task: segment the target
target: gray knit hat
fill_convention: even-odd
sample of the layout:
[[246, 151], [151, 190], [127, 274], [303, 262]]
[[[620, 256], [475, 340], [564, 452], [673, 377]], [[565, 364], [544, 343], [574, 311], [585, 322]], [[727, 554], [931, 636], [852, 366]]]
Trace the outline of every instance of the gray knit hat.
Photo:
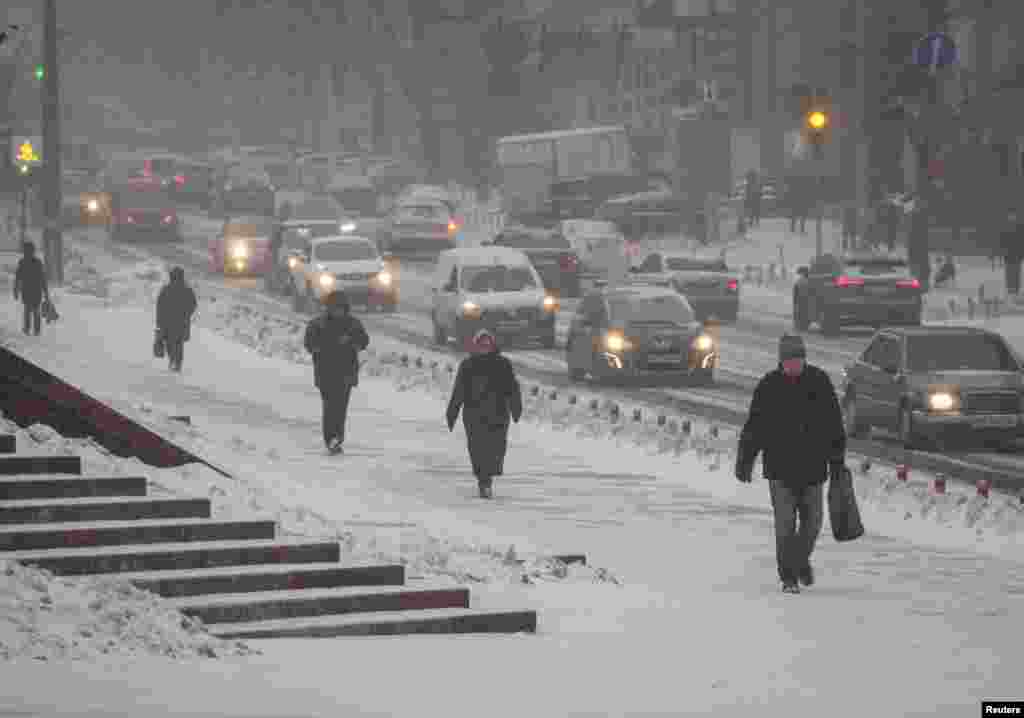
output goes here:
[[781, 338], [779, 344], [779, 357], [780, 361], [785, 361], [789, 359], [806, 359], [806, 349], [804, 341], [801, 336], [793, 334], [784, 334]]

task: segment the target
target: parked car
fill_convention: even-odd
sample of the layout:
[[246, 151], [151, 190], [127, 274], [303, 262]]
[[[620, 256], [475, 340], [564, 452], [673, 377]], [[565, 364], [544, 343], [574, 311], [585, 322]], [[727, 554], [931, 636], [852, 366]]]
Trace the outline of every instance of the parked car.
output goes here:
[[256, 215], [242, 215], [225, 221], [221, 231], [218, 236], [210, 240], [209, 247], [210, 268], [212, 272], [233, 275], [251, 276], [265, 274], [272, 266], [271, 242], [274, 229], [274, 222], [272, 218]]
[[545, 287], [550, 293], [562, 298], [578, 297], [581, 291], [579, 255], [567, 239], [556, 231], [519, 226], [505, 226], [493, 239], [486, 243], [491, 246], [516, 248], [524, 252], [530, 260], [542, 279]]
[[487, 328], [501, 340], [519, 343], [538, 342], [547, 349], [555, 346], [555, 320], [559, 306], [556, 298], [546, 294], [541, 278], [523, 251], [501, 247], [456, 248], [443, 252], [439, 257], [432, 286], [432, 323], [435, 343], [446, 346], [450, 338], [454, 338], [458, 346], [464, 347], [479, 329]]
[[596, 381], [634, 379], [693, 379], [710, 384], [719, 356], [718, 343], [712, 333], [705, 330], [685, 298], [670, 288], [647, 285], [628, 285], [600, 288], [584, 296], [572, 320], [566, 345], [566, 362], [569, 379], [581, 381], [588, 375]]
[[635, 268], [630, 270], [633, 275], [640, 278], [661, 279], [685, 297], [695, 312], [698, 320], [715, 319], [722, 321], [737, 321], [740, 301], [740, 287], [738, 275], [730, 271], [725, 261], [719, 258], [700, 258], [678, 253], [655, 252], [650, 254]]
[[809, 267], [800, 267], [793, 293], [793, 314], [795, 329], [806, 332], [812, 322], [817, 322], [825, 335], [837, 335], [843, 325], [920, 325], [922, 320], [922, 289], [919, 281], [911, 275], [907, 262], [901, 257], [867, 255], [839, 258], [829, 253], [815, 259]]
[[874, 426], [897, 430], [901, 442], [909, 448], [963, 438], [973, 443], [1012, 444], [1024, 436], [1024, 365], [1007, 341], [997, 332], [975, 327], [930, 327], [888, 328], [877, 332], [857, 361], [845, 369], [841, 390], [848, 432], [851, 436], [863, 436]]

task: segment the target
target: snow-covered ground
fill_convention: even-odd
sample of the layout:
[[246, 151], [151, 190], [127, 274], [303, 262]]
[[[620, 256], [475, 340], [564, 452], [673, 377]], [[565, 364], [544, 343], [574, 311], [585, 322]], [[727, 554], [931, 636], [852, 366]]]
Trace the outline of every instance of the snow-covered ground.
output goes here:
[[[122, 460], [121, 472], [148, 474], [164, 491], [212, 496], [217, 516], [273, 514], [288, 532], [340, 538], [347, 560], [399, 557], [408, 561], [411, 573], [471, 583], [479, 606], [534, 606], [540, 611], [540, 633], [534, 637], [454, 637], [256, 642], [261, 654], [217, 661], [89, 654], [86, 661], [13, 661], [2, 666], [0, 710], [87, 715], [420, 715], [664, 715], [728, 713], [757, 705], [785, 715], [963, 715], [983, 698], [1019, 694], [1021, 598], [1024, 594], [1024, 513], [1018, 499], [995, 493], [987, 500], [952, 484], [947, 495], [931, 496], [924, 475], [899, 484], [891, 467], [854, 465], [868, 537], [850, 544], [835, 544], [826, 525], [816, 559], [820, 584], [798, 597], [781, 596], [775, 582], [771, 519], [764, 482], [741, 486], [732, 477], [734, 435], [726, 428], [694, 420], [688, 436], [675, 416], [659, 427], [657, 417], [620, 407], [620, 422], [609, 421], [609, 405], [581, 394], [576, 404], [526, 384], [527, 416], [512, 432], [509, 457], [493, 502], [479, 501], [467, 464], [461, 428], [448, 434], [442, 418], [450, 379], [446, 358], [375, 338], [350, 413], [349, 455], [324, 458], [319, 441], [319, 403], [300, 344], [302, 327], [226, 301], [205, 302], [180, 376], [150, 357], [153, 296], [164, 275], [158, 265], [139, 265], [85, 281], [81, 272], [57, 298], [63, 319], [37, 339], [17, 335], [18, 309], [6, 302], [0, 311], [0, 338], [29, 357], [235, 474], [228, 480], [202, 467], [157, 470]], [[545, 555], [586, 552], [592, 567], [563, 569], [542, 559]], [[70, 450], [66, 441], [36, 429], [38, 453]], [[108, 471], [109, 456], [84, 450], [86, 472]], [[189, 414], [191, 427], [166, 418]]]

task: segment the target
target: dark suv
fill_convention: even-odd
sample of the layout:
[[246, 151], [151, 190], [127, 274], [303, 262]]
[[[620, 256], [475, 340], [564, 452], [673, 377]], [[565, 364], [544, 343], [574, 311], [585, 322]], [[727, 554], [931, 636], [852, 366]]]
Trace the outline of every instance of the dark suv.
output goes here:
[[578, 254], [567, 239], [558, 232], [542, 228], [513, 226], [504, 228], [492, 241], [485, 243], [495, 246], [519, 249], [525, 253], [543, 280], [545, 288], [553, 294], [562, 298], [571, 298], [580, 296], [581, 289]]

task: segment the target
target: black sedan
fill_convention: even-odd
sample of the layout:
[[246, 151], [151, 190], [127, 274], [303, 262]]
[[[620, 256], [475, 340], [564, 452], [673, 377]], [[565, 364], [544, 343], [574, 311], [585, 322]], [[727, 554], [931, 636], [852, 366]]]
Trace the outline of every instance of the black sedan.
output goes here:
[[556, 231], [522, 226], [505, 227], [488, 245], [519, 249], [525, 253], [543, 280], [546, 289], [562, 298], [579, 297], [581, 289], [578, 254], [567, 239]]
[[864, 435], [874, 425], [898, 431], [901, 442], [908, 448], [955, 439], [965, 439], [973, 443], [1011, 445], [1024, 435], [1024, 368], [1019, 358], [1000, 334], [985, 329], [970, 327], [921, 327], [882, 330], [875, 335], [859, 359], [846, 369], [842, 392], [848, 432], [852, 436]]

